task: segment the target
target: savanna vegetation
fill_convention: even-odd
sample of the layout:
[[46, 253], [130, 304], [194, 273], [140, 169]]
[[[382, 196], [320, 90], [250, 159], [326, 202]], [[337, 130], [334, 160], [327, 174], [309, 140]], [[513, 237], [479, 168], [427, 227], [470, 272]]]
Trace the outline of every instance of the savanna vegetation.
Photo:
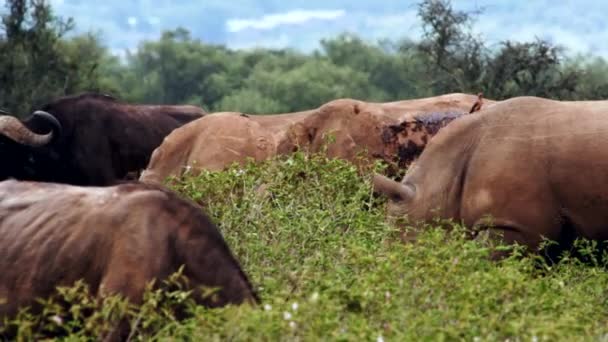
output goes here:
[[[593, 246], [581, 242], [578, 252], [586, 258], [565, 257], [554, 265], [539, 257], [523, 257], [516, 247], [512, 256], [497, 263], [488, 260], [489, 250], [479, 243], [467, 240], [461, 226], [448, 231], [429, 225], [414, 244], [400, 244], [398, 230], [384, 221], [383, 200], [371, 194], [370, 176], [380, 165], [362, 171], [345, 161], [298, 153], [287, 157], [169, 181], [168, 186], [199, 203], [215, 221], [260, 295], [262, 305], [207, 309], [192, 305], [189, 294], [170, 281], [166, 290], [150, 290], [142, 307], [132, 308], [119, 298], [110, 298], [100, 304], [86, 294], [84, 284], [60, 290], [61, 298], [47, 302], [43, 315], [20, 314], [6, 329], [16, 329], [18, 340], [36, 340], [55, 335], [70, 340], [92, 340], [123, 316], [131, 318], [133, 340], [279, 340], [417, 341], [422, 340], [515, 341], [606, 340], [608, 335], [608, 274], [605, 260], [589, 253]], [[47, 0], [8, 0], [0, 32], [0, 106], [21, 116], [53, 97], [87, 90], [109, 93], [128, 101], [155, 103], [192, 103], [211, 111], [234, 110], [252, 113], [279, 113], [311, 108], [341, 96], [373, 101], [388, 101], [434, 95], [456, 91], [475, 93], [482, 90], [488, 97], [499, 99], [526, 94], [562, 99], [599, 99], [608, 96], [608, 63], [597, 57], [566, 58], [563, 49], [544, 41], [504, 42], [492, 50], [468, 28], [477, 14], [456, 11], [447, 0], [423, 0], [418, 8], [426, 33], [420, 41], [398, 40], [367, 42], [349, 34], [322, 41], [320, 49], [309, 55], [289, 50], [234, 50], [197, 41], [183, 28], [167, 31], [157, 41], [145, 41], [122, 62], [92, 35], [66, 37], [74, 22], [55, 17]]]
[[[489, 249], [465, 237], [464, 230], [456, 225], [451, 232], [431, 226], [418, 237], [416, 244], [400, 244], [398, 231], [384, 221], [383, 201], [372, 196], [369, 173], [373, 170], [358, 170], [348, 162], [298, 153], [286, 158], [241, 167], [235, 166], [224, 172], [209, 172], [169, 182], [174, 189], [202, 204], [218, 224], [224, 236], [253, 282], [262, 302], [259, 307], [237, 306], [209, 310], [192, 304], [189, 294], [174, 286], [164, 291], [150, 291], [140, 309], [130, 308], [118, 298], [110, 298], [101, 306], [86, 295], [83, 286], [63, 290], [63, 300], [74, 304], [66, 310], [56, 302], [49, 303], [43, 315], [32, 316], [25, 313], [14, 322], [22, 340], [32, 340], [55, 334], [67, 336], [68, 340], [85, 340], [102, 334], [112, 321], [124, 316], [132, 318], [132, 340], [239, 341], [312, 341], [329, 340], [352, 341], [417, 341], [424, 340], [511, 341], [605, 340], [608, 333], [608, 273], [603, 259], [565, 257], [560, 263], [552, 265], [539, 258], [522, 256], [516, 247], [512, 257], [497, 263], [489, 261]], [[593, 246], [581, 243], [580, 249], [584, 255]]]

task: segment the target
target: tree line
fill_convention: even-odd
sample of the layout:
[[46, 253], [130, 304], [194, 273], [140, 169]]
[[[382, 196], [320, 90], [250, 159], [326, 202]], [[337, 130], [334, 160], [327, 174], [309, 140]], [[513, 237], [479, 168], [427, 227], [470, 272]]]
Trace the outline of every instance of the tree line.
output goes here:
[[568, 57], [562, 47], [540, 39], [527, 42], [503, 41], [493, 48], [471, 31], [471, 24], [482, 12], [466, 12], [455, 10], [449, 0], [422, 0], [417, 6], [424, 33], [420, 40], [400, 39], [386, 39], [370, 42], [348, 33], [320, 41], [320, 47], [311, 53], [304, 53], [289, 49], [273, 49], [233, 50], [221, 45], [208, 44], [192, 37], [185, 28], [164, 31], [158, 40], [142, 41], [136, 50], [122, 59], [111, 54], [96, 35], [88, 34], [66, 37], [74, 28], [74, 20], [56, 17], [48, 0], [7, 0], [0, 30], [0, 107], [18, 115], [25, 115], [38, 106], [59, 96], [85, 91], [95, 91], [110, 94], [126, 101], [143, 103], [194, 104], [211, 111], [240, 111], [250, 113], [281, 113], [310, 109], [330, 100], [345, 97], [380, 102], [430, 96], [452, 92], [484, 93], [487, 98], [501, 99], [522, 95], [531, 95], [564, 100], [601, 99], [608, 97], [608, 65], [603, 58], [595, 56]]

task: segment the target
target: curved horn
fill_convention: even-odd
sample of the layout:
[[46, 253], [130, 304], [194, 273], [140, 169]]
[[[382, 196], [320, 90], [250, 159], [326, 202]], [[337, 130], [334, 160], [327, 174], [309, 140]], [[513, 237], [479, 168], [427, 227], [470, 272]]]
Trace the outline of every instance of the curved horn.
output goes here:
[[35, 147], [43, 146], [47, 144], [52, 140], [54, 132], [52, 131], [46, 134], [37, 134], [33, 132], [28, 128], [19, 120], [16, 117], [8, 115], [2, 115], [0, 118], [0, 134], [1, 134], [20, 144]]
[[61, 136], [62, 130], [63, 129], [61, 124], [55, 116], [45, 111], [39, 110], [38, 110], [33, 113], [34, 118], [39, 118], [48, 123], [52, 128], [52, 133], [56, 136]]
[[415, 190], [408, 186], [384, 176], [378, 174], [374, 174], [373, 179], [373, 191], [387, 196], [391, 199], [398, 201], [406, 201], [414, 198]]

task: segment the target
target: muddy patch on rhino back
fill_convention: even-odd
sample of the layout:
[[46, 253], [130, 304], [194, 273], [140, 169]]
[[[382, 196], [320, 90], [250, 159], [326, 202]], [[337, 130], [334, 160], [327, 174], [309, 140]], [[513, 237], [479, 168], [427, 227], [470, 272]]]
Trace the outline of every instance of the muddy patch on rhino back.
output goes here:
[[434, 112], [417, 114], [412, 117], [405, 120], [398, 124], [385, 127], [382, 131], [382, 141], [384, 145], [384, 155], [382, 158], [398, 170], [389, 170], [389, 172], [398, 172], [399, 169], [405, 169], [418, 158], [432, 137], [440, 131], [444, 127], [454, 120], [460, 117], [469, 114], [462, 112], [447, 111], [449, 112]]

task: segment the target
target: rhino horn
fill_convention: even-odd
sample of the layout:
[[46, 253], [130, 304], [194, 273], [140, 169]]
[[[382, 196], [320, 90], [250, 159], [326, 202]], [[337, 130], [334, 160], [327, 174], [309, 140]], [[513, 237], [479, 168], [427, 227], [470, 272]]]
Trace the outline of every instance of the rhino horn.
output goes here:
[[385, 195], [392, 200], [399, 201], [407, 201], [413, 199], [415, 194], [415, 190], [410, 187], [399, 182], [393, 180], [383, 175], [375, 174], [372, 181], [373, 183], [373, 191], [380, 194]]

